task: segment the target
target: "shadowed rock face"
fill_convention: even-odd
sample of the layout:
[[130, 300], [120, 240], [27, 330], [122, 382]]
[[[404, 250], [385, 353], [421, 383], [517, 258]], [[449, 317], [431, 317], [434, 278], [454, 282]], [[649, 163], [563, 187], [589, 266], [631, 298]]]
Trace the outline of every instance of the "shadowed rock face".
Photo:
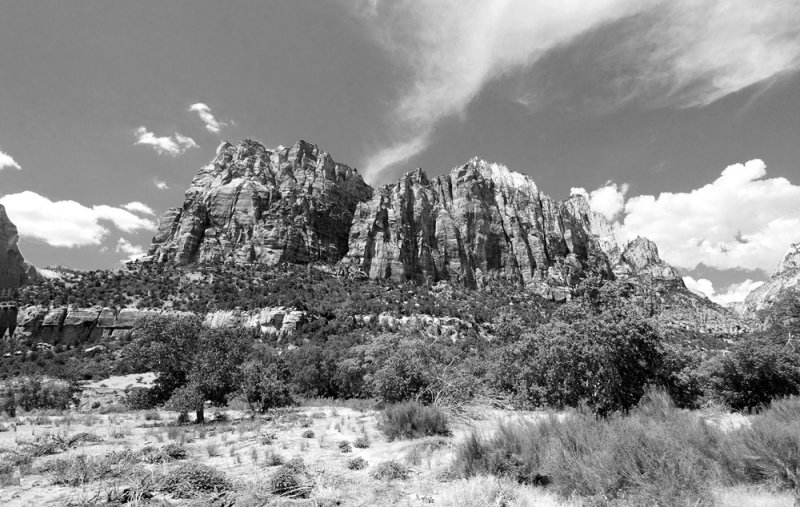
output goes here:
[[583, 196], [574, 196], [563, 202], [558, 202], [541, 193], [531, 179], [497, 164], [491, 164], [479, 159], [474, 159], [445, 175], [430, 180], [421, 169], [408, 173], [397, 183], [380, 187], [370, 200], [358, 205], [350, 234], [348, 253], [342, 264], [360, 267], [371, 278], [418, 281], [448, 279], [462, 280], [469, 285], [479, 285], [484, 277], [504, 278], [510, 282], [526, 286], [543, 295], [552, 296], [575, 284], [582, 273], [592, 271], [606, 277], [612, 276], [609, 256], [620, 256], [608, 223], [599, 215], [592, 212]]
[[199, 262], [223, 262], [276, 264], [283, 262], [303, 263], [313, 261], [336, 262], [347, 252], [347, 238], [356, 204], [372, 197], [372, 188], [366, 184], [356, 170], [338, 163], [315, 145], [301, 141], [289, 148], [269, 149], [254, 141], [246, 140], [237, 145], [221, 144], [213, 161], [198, 172], [186, 193], [183, 207], [169, 209], [162, 218], [150, 252], [156, 260], [182, 263]]
[[26, 264], [17, 246], [18, 238], [18, 232], [16, 227], [10, 220], [7, 215], [4, 207], [0, 204], [0, 289], [12, 289], [17, 288], [27, 283], [31, 267]]

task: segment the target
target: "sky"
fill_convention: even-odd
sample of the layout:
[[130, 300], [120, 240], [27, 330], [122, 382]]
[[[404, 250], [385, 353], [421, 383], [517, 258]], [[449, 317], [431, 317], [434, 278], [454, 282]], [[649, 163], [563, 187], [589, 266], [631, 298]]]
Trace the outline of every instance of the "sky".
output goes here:
[[371, 185], [385, 184], [418, 166], [435, 177], [477, 155], [532, 177], [542, 191], [560, 200], [579, 192], [613, 222], [620, 242], [642, 235], [657, 241], [663, 258], [680, 269], [688, 285], [721, 302], [735, 302], [768, 277], [792, 242], [800, 242], [800, 4], [793, 0], [407, 0], [169, 0], [29, 0], [0, 0], [0, 201], [18, 227], [22, 254], [37, 266], [66, 265], [82, 269], [111, 268], [146, 251], [161, 213], [181, 203], [185, 189], [222, 140], [256, 139], [268, 146], [289, 145], [301, 139], [316, 143], [338, 161], [356, 167]]

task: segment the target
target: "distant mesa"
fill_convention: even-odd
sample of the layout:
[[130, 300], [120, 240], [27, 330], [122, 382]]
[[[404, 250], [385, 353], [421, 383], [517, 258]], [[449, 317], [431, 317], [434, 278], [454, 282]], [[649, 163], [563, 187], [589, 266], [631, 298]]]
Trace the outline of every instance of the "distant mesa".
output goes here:
[[366, 184], [356, 170], [338, 162], [316, 145], [301, 140], [289, 148], [268, 149], [256, 141], [246, 140], [238, 144], [221, 143], [214, 159], [194, 177], [181, 207], [169, 209], [162, 218], [149, 253], [157, 262], [263, 264], [323, 262], [339, 263], [340, 269], [363, 271], [369, 278], [402, 281], [454, 280], [476, 287], [488, 279], [504, 279], [545, 296], [561, 300], [584, 274], [594, 273], [606, 278], [648, 276], [682, 283], [676, 270], [662, 261], [654, 244], [641, 238], [623, 250], [619, 247], [605, 218], [591, 210], [584, 196], [573, 196], [559, 203], [539, 191], [533, 180], [504, 166], [474, 158], [445, 175], [430, 179], [421, 168], [406, 174], [395, 183], [375, 189]]

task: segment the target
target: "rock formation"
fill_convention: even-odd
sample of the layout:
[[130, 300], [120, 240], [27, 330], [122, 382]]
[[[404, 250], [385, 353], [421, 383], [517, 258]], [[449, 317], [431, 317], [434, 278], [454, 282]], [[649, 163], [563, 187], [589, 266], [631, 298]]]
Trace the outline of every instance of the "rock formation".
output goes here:
[[778, 265], [776, 270], [768, 281], [759, 287], [753, 290], [746, 298], [744, 302], [745, 311], [750, 312], [755, 312], [762, 310], [771, 306], [777, 296], [784, 290], [793, 290], [800, 291], [800, 243], [794, 243], [790, 248]]
[[627, 245], [614, 266], [614, 273], [618, 278], [639, 277], [648, 277], [656, 280], [673, 281], [684, 287], [682, 278], [676, 269], [662, 260], [659, 255], [657, 245], [647, 238], [638, 237]]
[[182, 207], [169, 209], [162, 218], [149, 253], [157, 260], [182, 263], [199, 262], [224, 262], [277, 264], [283, 262], [337, 261], [346, 253], [348, 234], [356, 204], [372, 197], [372, 188], [366, 184], [356, 170], [338, 163], [315, 145], [300, 141], [290, 148], [268, 149], [254, 141], [246, 140], [236, 145], [223, 143], [218, 147], [216, 157], [196, 175], [186, 194]]
[[448, 279], [462, 280], [469, 285], [479, 285], [484, 277], [502, 278], [527, 287], [542, 295], [559, 297], [575, 284], [582, 273], [594, 272], [606, 277], [612, 277], [610, 258], [617, 258], [620, 254], [609, 225], [602, 216], [591, 211], [585, 198], [576, 195], [560, 203], [540, 192], [532, 180], [503, 166], [475, 158], [446, 175], [431, 179], [420, 169], [406, 174], [396, 183], [378, 188], [370, 201], [358, 204], [350, 235], [348, 255], [342, 260], [343, 264], [360, 267], [371, 278], [418, 281]]
[[[0, 289], [15, 289], [28, 282], [28, 278], [32, 268], [29, 264], [25, 263], [24, 259], [17, 246], [18, 238], [18, 232], [16, 227], [8, 217], [4, 207], [0, 204]], [[34, 269], [31, 273], [35, 273]]]

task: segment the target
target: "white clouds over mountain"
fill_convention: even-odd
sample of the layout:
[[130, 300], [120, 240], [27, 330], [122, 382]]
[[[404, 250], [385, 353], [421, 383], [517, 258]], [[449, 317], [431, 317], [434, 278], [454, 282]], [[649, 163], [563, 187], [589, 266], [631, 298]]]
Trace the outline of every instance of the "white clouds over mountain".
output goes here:
[[120, 238], [116, 245], [115, 252], [127, 255], [123, 262], [128, 262], [136, 260], [144, 256], [146, 252], [142, 246], [134, 244], [124, 238]]
[[22, 237], [37, 239], [55, 247], [74, 247], [100, 244], [110, 231], [104, 224], [110, 223], [119, 230], [130, 233], [145, 230], [153, 230], [157, 227], [154, 221], [136, 215], [125, 209], [106, 205], [97, 205], [88, 207], [72, 200], [55, 201], [30, 191], [25, 191], [20, 193], [6, 195], [0, 198], [0, 203], [4, 205], [10, 218], [15, 223]]
[[213, 133], [219, 133], [223, 127], [227, 126], [227, 123], [218, 121], [212, 113], [209, 106], [203, 103], [195, 103], [190, 106], [189, 111], [196, 112], [205, 124], [207, 130]]
[[726, 305], [732, 303], [737, 303], [743, 301], [750, 292], [761, 286], [765, 282], [759, 281], [755, 281], [748, 279], [740, 283], [736, 283], [729, 286], [725, 292], [719, 293], [718, 294], [711, 281], [707, 279], [695, 279], [687, 275], [683, 279], [687, 287], [694, 292], [699, 293], [707, 297], [711, 300], [721, 305]]
[[[377, 151], [366, 163], [365, 176], [373, 179], [383, 168], [411, 157], [428, 146], [436, 124], [444, 118], [461, 114], [482, 89], [492, 81], [529, 70], [555, 50], [585, 42], [586, 37], [614, 24], [615, 36], [598, 44], [591, 44], [592, 60], [605, 68], [622, 69], [617, 75], [610, 75], [604, 85], [613, 88], [614, 102], [644, 101], [652, 105], [682, 107], [703, 106], [756, 83], [765, 82], [800, 68], [800, 4], [792, 0], [757, 2], [748, 0], [597, 0], [590, 2], [573, 0], [366, 0], [344, 3], [357, 13], [371, 34], [410, 78], [401, 83], [395, 107], [388, 114], [397, 142]], [[548, 100], [546, 87], [540, 88], [538, 78], [526, 92], [525, 103], [533, 107]]]
[[137, 129], [135, 133], [137, 140], [134, 145], [150, 145], [158, 154], [168, 154], [174, 156], [183, 155], [188, 149], [200, 147], [191, 137], [184, 136], [177, 132], [172, 136], [166, 136], [158, 137], [153, 133], [147, 130], [143, 125]]

